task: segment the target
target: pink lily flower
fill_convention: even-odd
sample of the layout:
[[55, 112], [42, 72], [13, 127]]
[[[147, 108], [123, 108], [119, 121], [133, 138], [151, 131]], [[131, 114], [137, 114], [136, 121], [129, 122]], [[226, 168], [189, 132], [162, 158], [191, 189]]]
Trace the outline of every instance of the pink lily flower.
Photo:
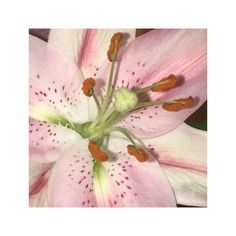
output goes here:
[[[116, 30], [51, 30], [48, 43], [32, 36], [29, 37], [30, 54], [29, 109], [29, 126], [30, 206], [46, 207], [174, 207], [178, 204], [197, 206], [207, 206], [207, 187], [206, 178], [207, 174], [206, 153], [206, 132], [194, 129], [182, 122], [202, 105], [206, 99], [207, 57], [206, 30], [179, 30], [154, 30], [135, 39], [135, 31], [122, 29]], [[130, 34], [125, 46], [118, 37], [111, 41], [112, 37], [117, 31]], [[177, 84], [166, 89], [161, 88], [173, 77], [177, 79]], [[183, 99], [190, 96], [194, 100], [190, 107], [186, 105]], [[170, 109], [177, 110], [178, 105], [185, 109], [169, 113]], [[164, 82], [159, 80], [167, 78]], [[108, 48], [110, 52], [107, 58]]]

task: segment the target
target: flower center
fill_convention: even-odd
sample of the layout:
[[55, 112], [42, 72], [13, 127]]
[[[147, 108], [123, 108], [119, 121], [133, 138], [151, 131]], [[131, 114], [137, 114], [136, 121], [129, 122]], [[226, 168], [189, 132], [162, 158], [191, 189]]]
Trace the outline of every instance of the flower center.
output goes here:
[[[133, 111], [137, 109], [149, 106], [157, 106], [161, 105], [164, 110], [169, 111], [178, 111], [182, 109], [188, 108], [193, 106], [193, 98], [191, 97], [177, 99], [173, 101], [140, 101], [137, 96], [145, 92], [164, 92], [176, 86], [176, 76], [172, 74], [146, 87], [129, 90], [130, 89], [122, 87], [114, 91], [113, 92], [114, 73], [115, 67], [118, 63], [117, 58], [119, 50], [122, 45], [122, 41], [124, 37], [124, 33], [117, 33], [112, 37], [109, 48], [107, 53], [108, 59], [111, 63], [111, 67], [105, 95], [101, 103], [94, 93], [93, 87], [96, 86], [96, 81], [92, 78], [85, 79], [82, 89], [85, 96], [93, 97], [97, 107], [97, 115], [94, 121], [87, 122], [83, 124], [73, 124], [72, 128], [82, 135], [81, 136], [90, 140], [88, 148], [94, 160], [100, 162], [105, 161], [109, 158], [108, 154], [104, 151], [103, 146], [104, 139], [112, 132], [119, 132], [127, 138], [132, 145], [127, 145], [127, 151], [130, 155], [135, 157], [138, 161], [142, 162], [148, 160], [148, 155], [145, 150], [137, 145], [129, 132], [123, 128], [115, 126], [122, 119]], [[112, 103], [112, 97], [114, 100]]]

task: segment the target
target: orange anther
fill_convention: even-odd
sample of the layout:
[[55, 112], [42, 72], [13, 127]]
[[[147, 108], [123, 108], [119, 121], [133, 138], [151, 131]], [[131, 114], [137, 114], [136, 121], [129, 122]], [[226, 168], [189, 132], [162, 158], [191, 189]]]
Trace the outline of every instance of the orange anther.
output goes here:
[[190, 95], [188, 98], [183, 98], [174, 100], [174, 103], [167, 104], [163, 104], [162, 107], [164, 110], [171, 111], [177, 111], [187, 108], [189, 108], [193, 106], [193, 99]]
[[121, 46], [121, 42], [124, 36], [124, 34], [119, 32], [117, 33], [115, 33], [112, 37], [110, 42], [110, 46], [108, 51], [107, 52], [108, 59], [111, 61], [115, 60], [117, 58], [112, 58], [116, 56], [113, 54], [117, 54], [119, 49]]
[[154, 92], [162, 92], [167, 90], [176, 86], [176, 76], [172, 74], [170, 75], [169, 76], [162, 79], [158, 82], [154, 84], [151, 90]]
[[105, 154], [107, 153], [101, 150], [100, 149], [99, 145], [94, 141], [90, 141], [88, 147], [89, 150], [93, 157], [97, 160], [101, 162], [106, 161], [108, 158], [107, 154]]
[[144, 149], [140, 148], [136, 148], [132, 145], [128, 145], [127, 148], [128, 153], [133, 156], [135, 156], [138, 161], [142, 162], [146, 161], [149, 157], [147, 153], [146, 153]]
[[90, 92], [91, 90], [95, 85], [95, 80], [93, 78], [89, 78], [84, 80], [82, 89], [84, 94], [87, 96], [91, 96]]

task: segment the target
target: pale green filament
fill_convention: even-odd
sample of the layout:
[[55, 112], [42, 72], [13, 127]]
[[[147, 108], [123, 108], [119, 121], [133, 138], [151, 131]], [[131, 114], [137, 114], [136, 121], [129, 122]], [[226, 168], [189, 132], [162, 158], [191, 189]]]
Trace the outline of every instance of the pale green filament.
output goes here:
[[117, 55], [117, 47], [119, 42], [117, 41], [119, 40], [115, 40], [115, 45], [116, 45], [114, 53], [111, 55], [112, 63], [109, 77], [106, 93], [102, 106], [102, 115], [105, 111], [106, 113], [107, 108], [108, 108], [111, 95], [112, 91], [112, 83], [114, 71], [115, 63]]
[[158, 82], [146, 87], [142, 88], [137, 88], [132, 90], [136, 95], [137, 93], [137, 95], [145, 92], [149, 92], [152, 88], [159, 88], [157, 87], [166, 83], [168, 83], [168, 81], [161, 81], [163, 82]]
[[100, 103], [95, 94], [93, 89], [91, 89], [91, 93], [96, 104], [97, 108], [97, 116], [100, 116], [101, 114], [101, 108]]
[[109, 105], [110, 98], [112, 90], [112, 84], [114, 69], [115, 65], [115, 61], [113, 60], [112, 62], [111, 69], [109, 77], [109, 79], [107, 87], [106, 94], [104, 98], [104, 100], [102, 106], [102, 115], [105, 112]]
[[126, 138], [127, 136], [128, 141], [129, 140], [136, 148], [137, 146], [135, 142], [128, 132], [123, 128], [119, 127], [110, 127], [112, 128], [108, 128], [105, 133], [106, 134], [108, 134], [112, 132], [118, 132], [122, 133]]
[[179, 103], [181, 102], [171, 101], [153, 101], [149, 102], [143, 102], [139, 103], [133, 108], [126, 112], [130, 112], [132, 111], [143, 107], [154, 106], [156, 105], [157, 106], [165, 104], [168, 104]]
[[97, 108], [97, 114], [95, 120], [91, 123], [90, 128], [94, 128], [101, 118], [102, 115], [100, 102], [99, 101], [96, 96], [93, 89], [91, 89], [91, 93], [96, 104]]
[[153, 85], [152, 85], [142, 88], [133, 89], [132, 91], [136, 94], [138, 95], [139, 94], [150, 91], [153, 87]]

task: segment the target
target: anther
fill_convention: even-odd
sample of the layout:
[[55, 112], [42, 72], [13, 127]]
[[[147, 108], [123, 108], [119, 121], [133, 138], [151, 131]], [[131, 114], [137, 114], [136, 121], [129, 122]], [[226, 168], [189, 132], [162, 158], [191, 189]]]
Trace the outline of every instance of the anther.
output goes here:
[[176, 85], [176, 76], [172, 74], [170, 75], [169, 76], [162, 79], [156, 83], [154, 83], [152, 88], [150, 89], [154, 92], [162, 92], [170, 89], [171, 88], [175, 87]]
[[89, 150], [93, 157], [97, 160], [101, 162], [106, 161], [108, 158], [107, 154], [105, 153], [107, 152], [102, 151], [99, 146], [95, 141], [90, 141], [88, 147]]
[[89, 96], [93, 96], [91, 94], [91, 90], [95, 85], [95, 80], [93, 78], [89, 78], [84, 80], [82, 90], [85, 95], [91, 97]]
[[169, 111], [178, 111], [183, 109], [192, 107], [193, 105], [193, 99], [190, 95], [188, 98], [183, 98], [174, 100], [174, 102], [172, 103], [163, 104], [162, 107], [164, 110]]
[[116, 56], [120, 47], [121, 47], [121, 42], [124, 36], [124, 34], [119, 32], [117, 33], [115, 33], [111, 39], [110, 44], [109, 50], [107, 52], [108, 59], [111, 61], [115, 61], [116, 60]]
[[138, 161], [142, 162], [146, 161], [149, 157], [147, 153], [146, 153], [144, 149], [141, 148], [137, 148], [133, 145], [128, 145], [127, 148], [128, 153], [133, 156], [135, 156]]

